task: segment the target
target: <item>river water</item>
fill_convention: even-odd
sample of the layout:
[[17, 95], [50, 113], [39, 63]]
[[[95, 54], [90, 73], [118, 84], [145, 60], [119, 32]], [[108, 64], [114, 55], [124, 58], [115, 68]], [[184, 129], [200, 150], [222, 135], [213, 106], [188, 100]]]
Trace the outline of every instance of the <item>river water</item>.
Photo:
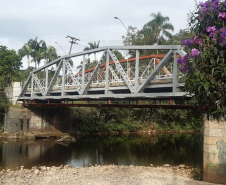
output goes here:
[[153, 163], [153, 166], [166, 164], [175, 165], [183, 164], [201, 169], [202, 169], [203, 159], [203, 135], [199, 133], [184, 133], [180, 134], [169, 134], [147, 135], [134, 135], [112, 136], [85, 136], [76, 138], [76, 142], [67, 144], [56, 143], [55, 140], [21, 141], [0, 141], [0, 167], [4, 169], [16, 169], [20, 166], [25, 166], [25, 168], [30, 168], [34, 166], [57, 166], [69, 164], [75, 167], [83, 167], [91, 165], [107, 165], [111, 164], [120, 165], [125, 165], [148, 166]]

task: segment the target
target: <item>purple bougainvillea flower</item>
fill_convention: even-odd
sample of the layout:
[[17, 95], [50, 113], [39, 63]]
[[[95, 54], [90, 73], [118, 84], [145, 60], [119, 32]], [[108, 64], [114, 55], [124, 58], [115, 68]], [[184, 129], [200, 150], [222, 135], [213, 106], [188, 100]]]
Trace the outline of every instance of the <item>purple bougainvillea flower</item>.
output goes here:
[[207, 10], [210, 6], [209, 2], [202, 3], [201, 1], [200, 5], [203, 10]]
[[215, 33], [216, 32], [211, 32], [209, 36], [210, 37], [214, 37]]
[[226, 27], [222, 27], [219, 31], [220, 35], [219, 39], [218, 39], [221, 45], [222, 44], [224, 46], [226, 46]]
[[218, 10], [219, 4], [219, 0], [213, 0], [211, 1], [212, 3], [212, 9], [214, 10]]
[[180, 69], [180, 70], [182, 73], [186, 73], [187, 69], [187, 66], [182, 66]]
[[180, 59], [176, 62], [179, 64], [180, 64], [181, 68], [180, 66], [180, 70], [182, 73], [186, 73], [189, 72], [190, 74], [191, 68], [189, 65], [189, 61], [188, 60], [190, 56], [190, 54], [188, 53], [182, 58], [184, 59]]
[[211, 0], [212, 3], [219, 3], [219, 0]]
[[183, 44], [189, 46], [191, 46], [193, 42], [191, 41], [193, 40], [187, 39], [183, 41]]
[[[215, 11], [217, 14], [219, 12], [218, 7], [219, 9], [219, 0], [209, 0], [208, 3], [209, 1], [209, 5], [212, 11]], [[209, 8], [207, 8], [206, 11], [207, 12]]]
[[200, 19], [198, 20], [203, 21], [203, 18], [201, 17], [198, 18]]
[[190, 51], [192, 52], [192, 56], [195, 57], [199, 56], [200, 52], [198, 49], [194, 48]]
[[202, 3], [201, 1], [200, 6], [200, 10], [202, 14], [206, 14], [210, 6], [210, 2], [208, 2]]
[[206, 28], [206, 31], [209, 32], [215, 32], [216, 30], [215, 26], [212, 27], [210, 26]]
[[209, 37], [214, 37], [215, 33], [218, 31], [215, 27], [215, 26], [212, 27], [210, 26], [205, 29], [207, 30], [205, 31], [210, 32]]
[[177, 63], [180, 64], [182, 64], [182, 59], [180, 59], [182, 58], [178, 59]]
[[218, 19], [225, 20], [226, 20], [226, 12], [220, 12], [218, 16], [220, 18]]
[[198, 36], [195, 36], [193, 40], [194, 43], [197, 44], [202, 44], [202, 42], [199, 38], [198, 40]]
[[182, 61], [183, 63], [187, 61], [188, 60], [190, 55], [188, 53], [183, 57]]

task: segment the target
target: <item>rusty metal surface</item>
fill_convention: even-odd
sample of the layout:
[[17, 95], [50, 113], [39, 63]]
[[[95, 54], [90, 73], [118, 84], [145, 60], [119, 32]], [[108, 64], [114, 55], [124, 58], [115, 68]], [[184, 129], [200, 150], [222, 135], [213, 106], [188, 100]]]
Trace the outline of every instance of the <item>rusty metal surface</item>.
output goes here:
[[130, 108], [149, 108], [166, 109], [195, 109], [199, 108], [197, 106], [189, 105], [158, 105], [140, 104], [142, 105], [136, 104], [76, 104], [58, 103], [23, 103], [20, 105], [27, 107], [113, 107]]

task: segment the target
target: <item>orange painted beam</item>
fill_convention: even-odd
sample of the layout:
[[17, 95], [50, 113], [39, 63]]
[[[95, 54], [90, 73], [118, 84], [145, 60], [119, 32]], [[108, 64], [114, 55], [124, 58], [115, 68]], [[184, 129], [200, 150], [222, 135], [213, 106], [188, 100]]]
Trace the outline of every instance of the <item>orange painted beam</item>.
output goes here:
[[[148, 56], [143, 56], [139, 57], [139, 60], [142, 60], [152, 58], [163, 58], [166, 56], [164, 55], [146, 55]], [[91, 68], [85, 71], [85, 73], [87, 73], [93, 71], [94, 71], [95, 67]], [[126, 60], [128, 59], [123, 59], [118, 61], [121, 63], [124, 63], [128, 61]], [[136, 61], [136, 58], [131, 58], [129, 59], [128, 60], [129, 61]], [[76, 78], [77, 76], [82, 74], [82, 72], [78, 73], [75, 75]], [[105, 63], [100, 66], [101, 67], [106, 67], [106, 63]], [[108, 65], [111, 65], [115, 63], [112, 61], [108, 63], [110, 64]], [[178, 57], [178, 58], [182, 58], [179, 54]], [[171, 57], [174, 58], [174, 57], [175, 56]]]

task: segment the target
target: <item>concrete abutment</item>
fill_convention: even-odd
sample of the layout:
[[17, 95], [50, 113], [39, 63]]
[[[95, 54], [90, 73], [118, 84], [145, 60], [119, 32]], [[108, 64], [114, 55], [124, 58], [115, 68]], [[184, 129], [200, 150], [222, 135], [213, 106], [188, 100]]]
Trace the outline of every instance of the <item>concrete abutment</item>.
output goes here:
[[26, 108], [18, 106], [18, 107], [13, 106], [11, 107], [10, 107], [5, 116], [4, 131], [9, 133], [20, 132], [29, 132], [36, 131], [41, 133], [45, 132], [52, 133], [60, 133], [65, 132], [69, 133], [73, 131], [73, 110], [69, 108], [37, 108], [39, 107], [33, 108]]
[[204, 120], [204, 133], [203, 154], [203, 181], [215, 183], [226, 184], [226, 121], [218, 121], [214, 119], [209, 119], [208, 121], [205, 117]]

